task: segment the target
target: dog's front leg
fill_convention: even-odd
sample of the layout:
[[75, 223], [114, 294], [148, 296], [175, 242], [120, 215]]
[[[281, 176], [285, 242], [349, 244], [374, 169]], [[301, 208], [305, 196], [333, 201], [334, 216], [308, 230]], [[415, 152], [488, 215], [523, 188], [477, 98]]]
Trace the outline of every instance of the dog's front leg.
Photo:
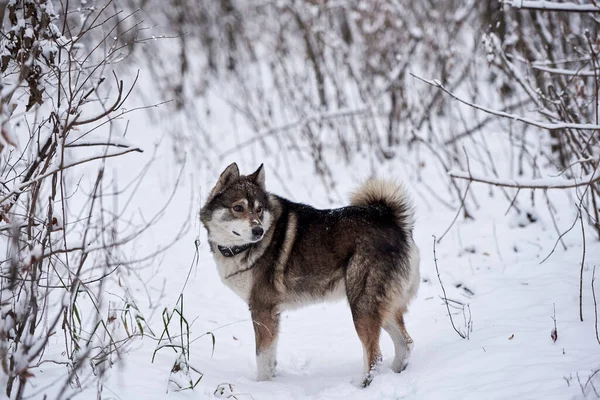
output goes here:
[[255, 332], [257, 364], [257, 379], [260, 381], [268, 380], [274, 376], [276, 364], [276, 350], [280, 318], [279, 314], [274, 307], [268, 307], [254, 306], [251, 310], [252, 319]]

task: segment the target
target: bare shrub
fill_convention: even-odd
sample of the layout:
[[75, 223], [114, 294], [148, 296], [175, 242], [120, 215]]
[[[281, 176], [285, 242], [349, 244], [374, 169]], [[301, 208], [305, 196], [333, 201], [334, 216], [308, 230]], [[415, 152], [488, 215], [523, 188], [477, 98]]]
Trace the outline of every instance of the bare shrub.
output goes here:
[[[504, 82], [504, 94], [508, 97], [526, 99], [534, 106], [534, 112], [522, 110], [516, 118], [528, 125], [543, 129], [529, 135], [547, 136], [546, 146], [540, 155], [546, 160], [537, 160], [539, 165], [532, 165], [530, 171], [537, 177], [544, 176], [546, 171], [557, 171], [566, 178], [578, 181], [577, 187], [578, 207], [582, 210], [600, 238], [599, 208], [600, 176], [596, 177], [599, 153], [598, 80], [598, 51], [597, 7], [593, 4], [580, 7], [573, 5], [573, 10], [560, 8], [558, 12], [542, 12], [546, 9], [553, 9], [555, 3], [542, 4], [524, 1], [516, 8], [509, 8], [504, 13], [506, 22], [511, 28], [511, 34], [502, 39], [492, 31], [485, 39], [488, 58], [492, 68]], [[559, 187], [558, 183], [549, 182], [546, 188]], [[524, 189], [530, 186], [522, 182], [518, 187]], [[492, 115], [505, 116], [491, 111]], [[508, 117], [515, 119], [513, 114]]]
[[[449, 0], [441, 2], [402, 2], [389, 0], [340, 2], [310, 1], [257, 2], [244, 0], [197, 1], [173, 0], [165, 11], [162, 2], [144, 1], [145, 12], [157, 25], [178, 27], [168, 34], [177, 35], [179, 44], [164, 55], [145, 54], [155, 72], [160, 91], [175, 99], [174, 106], [186, 116], [186, 122], [170, 128], [179, 147], [200, 149], [197, 159], [208, 162], [206, 153], [215, 153], [217, 157], [225, 157], [248, 147], [271, 153], [278, 148], [309, 155], [325, 188], [336, 185], [331, 176], [331, 149], [347, 163], [358, 153], [369, 156], [377, 163], [396, 157], [398, 145], [406, 146], [416, 142], [414, 132], [423, 130], [431, 119], [435, 119], [448, 112], [443, 96], [417, 85], [407, 72], [416, 66], [437, 76], [453, 87], [462, 86], [471, 72], [473, 51], [467, 50], [468, 57], [457, 57], [465, 48], [470, 49], [479, 30], [477, 2], [468, 0]], [[218, 148], [196, 107], [198, 99], [223, 98], [230, 110], [256, 132], [254, 137], [231, 148]], [[180, 133], [192, 124], [191, 134]]]
[[[118, 359], [131, 338], [148, 333], [145, 320], [127, 286], [127, 275], [136, 266], [153, 258], [153, 253], [136, 260], [122, 251], [143, 232], [156, 223], [159, 215], [149, 216], [144, 223], [128, 217], [127, 206], [144, 174], [123, 185], [111, 172], [111, 159], [142, 151], [125, 140], [127, 125], [118, 121], [131, 111], [123, 107], [136, 82], [135, 77], [125, 84], [114, 72], [113, 64], [122, 59], [129, 43], [138, 39], [126, 39], [128, 30], [122, 28], [122, 11], [110, 12], [111, 1], [99, 7], [66, 8], [69, 3], [61, 3], [62, 8], [55, 12], [51, 0], [20, 0], [4, 4], [7, 20], [2, 27], [0, 93], [2, 134], [0, 140], [0, 245], [5, 255], [0, 263], [0, 337], [1, 387], [12, 400], [32, 395], [52, 393], [53, 398], [70, 397], [91, 385], [101, 393], [105, 373]], [[40, 367], [49, 362], [66, 368], [51, 386], [39, 388], [30, 384]], [[112, 295], [106, 293], [109, 282]]]
[[[508, 2], [511, 7], [503, 13], [503, 21], [510, 29], [501, 32], [501, 36], [491, 32], [485, 36], [483, 42], [494, 81], [502, 97], [531, 104], [531, 108], [518, 107], [514, 110], [499, 110], [471, 101], [456, 93], [438, 80], [423, 80], [458, 102], [498, 119], [521, 123], [522, 129], [519, 134], [510, 136], [511, 144], [520, 154], [509, 162], [514, 176], [498, 176], [488, 145], [482, 146], [489, 157], [479, 162], [479, 171], [470, 169], [467, 152], [464, 158], [456, 163], [459, 167], [448, 173], [454, 179], [483, 183], [500, 188], [517, 212], [525, 214], [518, 201], [520, 193], [527, 192], [532, 206], [536, 205], [534, 191], [542, 191], [557, 232], [556, 244], [544, 261], [552, 254], [560, 242], [566, 248], [561, 239], [580, 222], [582, 250], [579, 293], [579, 318], [583, 322], [583, 287], [586, 256], [586, 232], [583, 221], [584, 215], [600, 240], [600, 191], [599, 100], [599, 44], [597, 14], [600, 10], [596, 4], [583, 4], [527, 1]], [[573, 208], [575, 218], [568, 229], [561, 231], [554, 219], [555, 207], [547, 192], [554, 189], [572, 190], [574, 195]], [[481, 128], [447, 140], [453, 145]]]
[[[558, 2], [457, 0], [406, 2], [396, 0], [354, 1], [305, 0], [269, 2], [242, 0], [197, 1], [172, 0], [162, 13], [163, 2], [144, 1], [145, 9], [156, 24], [176, 27], [170, 34], [177, 35], [179, 43], [162, 56], [141, 50], [142, 56], [150, 60], [160, 91], [175, 99], [174, 105], [186, 121], [171, 125], [176, 150], [194, 148], [205, 166], [247, 150], [269, 155], [296, 153], [299, 158], [308, 156], [323, 187], [332, 194], [338, 181], [332, 175], [332, 162], [352, 163], [357, 153], [368, 158], [371, 171], [386, 162], [408, 168], [426, 193], [420, 195], [456, 212], [453, 220], [474, 218], [480, 203], [471, 188], [473, 182], [490, 183], [490, 195], [501, 193], [509, 209], [534, 222], [536, 199], [541, 196], [556, 229], [556, 245], [566, 247], [549, 190], [569, 189], [574, 197], [574, 221], [568, 232], [585, 218], [600, 238], [600, 183], [598, 133], [599, 76], [597, 7], [596, 3], [571, 5], [576, 9], [559, 11]], [[209, 132], [197, 107], [200, 97], [205, 105], [216, 97], [226, 103], [231, 114], [241, 118], [254, 133], [227, 149]], [[436, 188], [430, 187], [425, 176], [433, 172], [444, 177]]]

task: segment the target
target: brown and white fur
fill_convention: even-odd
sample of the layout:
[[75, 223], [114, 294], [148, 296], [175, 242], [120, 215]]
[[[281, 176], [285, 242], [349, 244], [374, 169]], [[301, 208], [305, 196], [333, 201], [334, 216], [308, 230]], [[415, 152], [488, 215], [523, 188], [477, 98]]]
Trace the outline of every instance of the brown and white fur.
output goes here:
[[364, 376], [362, 386], [368, 386], [379, 368], [382, 358], [379, 343], [381, 327], [390, 335], [395, 347], [395, 356], [391, 367], [396, 373], [406, 369], [413, 342], [405, 327], [404, 315], [419, 286], [419, 251], [413, 239], [413, 211], [406, 193], [401, 186], [389, 181], [369, 180], [351, 196], [350, 206], [336, 209], [321, 210], [268, 193], [265, 188], [265, 173], [262, 165], [250, 176], [241, 175], [235, 162], [223, 171], [201, 210], [201, 220], [207, 230], [209, 242], [222, 281], [249, 305], [255, 331], [258, 380], [268, 380], [274, 375], [276, 363], [276, 347], [279, 330], [280, 313], [285, 310], [328, 299], [347, 298], [355, 327], [364, 349]]

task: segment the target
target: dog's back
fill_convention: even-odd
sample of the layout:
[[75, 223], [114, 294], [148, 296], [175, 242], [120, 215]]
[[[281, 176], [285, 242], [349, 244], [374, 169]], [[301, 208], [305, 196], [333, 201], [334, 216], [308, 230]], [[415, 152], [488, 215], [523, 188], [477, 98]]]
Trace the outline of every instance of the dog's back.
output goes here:
[[397, 351], [391, 368], [398, 373], [406, 367], [412, 341], [404, 326], [404, 314], [419, 285], [419, 251], [412, 238], [413, 209], [403, 187], [392, 182], [374, 180], [368, 181], [351, 196], [350, 206], [337, 209], [321, 210], [266, 193], [263, 168], [248, 176], [239, 175], [237, 165], [233, 164], [224, 171], [200, 213], [209, 234], [209, 240], [223, 281], [248, 302], [255, 328], [259, 379], [268, 379], [273, 375], [275, 364], [275, 346], [278, 333], [279, 315], [282, 310], [329, 298], [347, 297], [354, 323], [365, 352], [365, 386], [370, 383], [381, 359], [379, 336], [382, 327], [390, 334]]
[[392, 367], [397, 373], [405, 368], [412, 341], [405, 328], [403, 316], [419, 285], [419, 251], [412, 238], [413, 222], [412, 206], [402, 187], [393, 183], [384, 181], [368, 181], [352, 196], [350, 206], [331, 210], [321, 210], [274, 196], [282, 215], [275, 224], [274, 241], [266, 252], [278, 255], [276, 263], [269, 262], [257, 271], [259, 280], [265, 283], [274, 281], [276, 285], [263, 284], [250, 299], [250, 304], [264, 304], [266, 299], [277, 299], [279, 309], [288, 309], [331, 298], [346, 297], [350, 306], [357, 331], [366, 351], [365, 367], [367, 374], [365, 385], [369, 383], [380, 359], [379, 344], [379, 333], [382, 326], [391, 336], [397, 349], [397, 354]]
[[[389, 296], [402, 291], [402, 299], [398, 299], [404, 307], [414, 295], [418, 285], [418, 262], [411, 262], [415, 256], [416, 247], [412, 238], [413, 220], [412, 206], [402, 187], [391, 182], [371, 180], [367, 182], [351, 196], [351, 206], [334, 209], [322, 210], [274, 196], [273, 200], [280, 211], [280, 217], [274, 222], [275, 228], [272, 242], [266, 252], [276, 254], [278, 271], [270, 271], [270, 265], [265, 265], [265, 272], [274, 274], [275, 281], [279, 280], [278, 292], [286, 292], [283, 301], [314, 300], [318, 301], [341, 284], [346, 286], [346, 293], [350, 300], [360, 297], [364, 290], [377, 289], [376, 293], [363, 293], [367, 295], [377, 295], [381, 292]], [[354, 285], [356, 279], [362, 283], [362, 276], [368, 276], [369, 286]]]

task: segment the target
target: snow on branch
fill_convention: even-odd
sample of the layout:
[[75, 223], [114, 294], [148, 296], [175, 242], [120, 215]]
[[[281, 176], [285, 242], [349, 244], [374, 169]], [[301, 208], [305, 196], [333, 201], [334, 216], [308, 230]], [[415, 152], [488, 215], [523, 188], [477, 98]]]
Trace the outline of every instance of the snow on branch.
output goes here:
[[301, 127], [313, 122], [321, 122], [339, 118], [349, 117], [366, 114], [371, 110], [366, 106], [356, 108], [347, 108], [324, 112], [315, 113], [311, 115], [283, 125], [268, 128], [260, 132], [256, 135], [221, 153], [219, 157], [224, 157], [234, 153], [241, 148], [252, 144], [265, 138], [279, 133], [293, 130]]
[[558, 3], [556, 2], [540, 0], [505, 0], [504, 3], [514, 8], [528, 10], [552, 11], [569, 12], [600, 12], [600, 8], [594, 4], [578, 4], [571, 2]]
[[440, 89], [456, 100], [466, 105], [487, 113], [521, 122], [544, 129], [551, 130], [567, 129], [586, 130], [600, 130], [600, 125], [588, 123], [574, 123], [558, 121], [554, 122], [545, 122], [497, 110], [492, 109], [466, 101], [447, 89], [437, 80], [428, 80], [415, 75], [411, 73], [412, 76], [430, 85]]
[[595, 72], [591, 70], [577, 70], [558, 68], [553, 68], [536, 65], [532, 65], [532, 68], [541, 71], [559, 75], [574, 76], [593, 77], [599, 75], [600, 71]]
[[596, 168], [593, 173], [588, 174], [578, 179], [566, 179], [558, 177], [553, 177], [542, 179], [528, 179], [524, 178], [516, 179], [504, 179], [496, 178], [484, 175], [473, 174], [467, 171], [449, 171], [448, 175], [454, 178], [463, 179], [471, 181], [484, 183], [498, 186], [516, 188], [541, 189], [568, 189], [591, 184], [600, 181], [600, 168]]
[[1, 204], [10, 199], [14, 195], [19, 193], [30, 185], [41, 181], [61, 171], [83, 164], [98, 160], [104, 160], [108, 158], [117, 157], [132, 152], [143, 152], [141, 149], [136, 147], [137, 148], [126, 148], [126, 150], [115, 152], [104, 152], [99, 155], [86, 157], [64, 165], [59, 165], [55, 168], [54, 168], [31, 179], [22, 182], [9, 192], [3, 195], [0, 199], [0, 204]]

